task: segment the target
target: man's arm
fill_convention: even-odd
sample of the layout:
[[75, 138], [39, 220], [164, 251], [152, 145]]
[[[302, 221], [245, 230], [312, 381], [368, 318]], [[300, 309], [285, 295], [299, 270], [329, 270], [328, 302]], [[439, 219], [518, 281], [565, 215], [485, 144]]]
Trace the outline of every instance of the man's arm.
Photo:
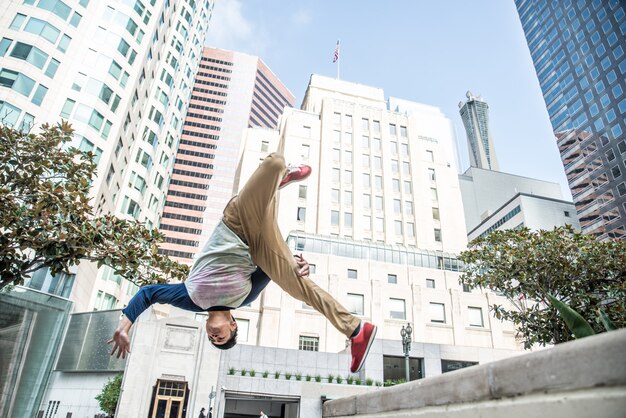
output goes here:
[[117, 351], [117, 358], [121, 356], [125, 359], [126, 353], [130, 353], [130, 341], [128, 333], [133, 324], [142, 312], [144, 312], [150, 305], [157, 303], [169, 304], [183, 309], [195, 312], [205, 311], [193, 303], [189, 296], [184, 283], [178, 284], [159, 284], [144, 286], [136, 293], [123, 310], [123, 316], [117, 329], [108, 343], [114, 343], [111, 356]]
[[114, 333], [112, 337], [106, 344], [114, 343], [111, 355], [113, 355], [117, 352], [117, 359], [121, 354], [122, 358], [126, 358], [126, 353], [130, 353], [130, 339], [128, 333], [133, 324], [126, 316], [123, 316], [118, 327]]

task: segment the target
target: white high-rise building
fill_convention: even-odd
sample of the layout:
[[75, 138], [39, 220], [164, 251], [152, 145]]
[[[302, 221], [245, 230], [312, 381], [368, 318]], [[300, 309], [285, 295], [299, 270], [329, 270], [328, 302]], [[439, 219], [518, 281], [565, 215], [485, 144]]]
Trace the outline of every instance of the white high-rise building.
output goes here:
[[486, 101], [480, 96], [473, 95], [469, 90], [466, 94], [467, 101], [458, 104], [461, 117], [467, 134], [468, 146], [470, 161], [470, 166], [498, 171], [499, 167], [489, 124], [489, 107]]
[[[291, 164], [306, 163], [313, 167], [313, 174], [305, 181], [281, 190], [278, 225], [293, 251], [300, 253], [313, 265], [311, 278], [353, 312], [380, 325], [378, 337], [383, 341], [399, 339], [401, 325], [411, 322], [414, 328], [414, 341], [440, 345], [442, 351], [453, 349], [455, 360], [475, 361], [474, 353], [496, 349], [517, 350], [513, 326], [492, 320], [487, 305], [497, 296], [479, 292], [464, 292], [458, 281], [460, 266], [455, 256], [467, 246], [462, 200], [454, 155], [454, 131], [450, 120], [434, 107], [393, 98], [385, 100], [383, 89], [312, 75], [301, 109], [286, 109], [277, 136], [258, 129], [248, 129], [241, 165], [240, 188], [266, 154], [261, 148], [262, 141], [270, 141], [269, 150], [278, 149]], [[264, 346], [295, 349], [312, 344], [320, 351], [338, 352], [346, 345], [345, 337], [328, 325], [323, 317], [270, 284], [263, 297], [250, 308], [238, 311], [236, 317], [249, 321], [247, 341]], [[426, 375], [441, 372], [441, 364], [426, 365]], [[471, 353], [461, 347], [472, 347]]]
[[[96, 213], [113, 213], [121, 217], [134, 218], [150, 226], [156, 226], [166, 199], [165, 195], [194, 82], [213, 5], [213, 0], [10, 0], [2, 2], [3, 12], [0, 16], [0, 118], [5, 123], [25, 129], [36, 127], [45, 122], [52, 123], [69, 120], [75, 130], [73, 146], [94, 152], [98, 165], [91, 193]], [[107, 267], [97, 270], [93, 264], [82, 263], [73, 275], [62, 277], [67, 283], [59, 288], [72, 289], [68, 295], [75, 303], [75, 310], [108, 309], [124, 305], [136, 290], [135, 286], [116, 275]]]

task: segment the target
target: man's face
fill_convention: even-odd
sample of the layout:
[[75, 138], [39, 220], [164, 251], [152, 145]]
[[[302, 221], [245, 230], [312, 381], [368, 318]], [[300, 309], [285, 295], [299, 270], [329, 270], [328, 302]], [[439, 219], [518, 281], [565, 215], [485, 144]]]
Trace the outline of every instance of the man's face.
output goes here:
[[208, 338], [216, 345], [222, 345], [230, 339], [232, 334], [237, 327], [236, 322], [234, 321], [224, 321], [216, 324], [212, 323], [210, 324], [207, 320], [206, 326], [206, 330]]

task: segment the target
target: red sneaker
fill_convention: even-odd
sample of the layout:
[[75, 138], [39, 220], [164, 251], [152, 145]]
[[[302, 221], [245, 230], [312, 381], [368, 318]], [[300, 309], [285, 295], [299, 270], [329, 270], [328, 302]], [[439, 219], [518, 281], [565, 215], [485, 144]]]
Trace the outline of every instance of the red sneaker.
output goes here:
[[351, 347], [352, 361], [350, 369], [351, 373], [356, 373], [362, 368], [376, 334], [377, 328], [376, 326], [368, 322], [362, 322], [360, 331], [356, 336], [351, 339]]
[[305, 165], [293, 167], [291, 166], [287, 167], [287, 172], [283, 179], [279, 185], [279, 190], [291, 183], [301, 181], [307, 178], [311, 174], [312, 170], [311, 166]]

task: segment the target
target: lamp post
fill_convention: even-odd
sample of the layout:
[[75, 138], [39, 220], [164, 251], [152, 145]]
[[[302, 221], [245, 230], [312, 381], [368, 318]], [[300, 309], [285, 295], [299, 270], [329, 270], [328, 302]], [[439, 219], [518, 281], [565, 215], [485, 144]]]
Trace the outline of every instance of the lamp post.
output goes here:
[[406, 383], [410, 381], [409, 356], [411, 348], [411, 344], [412, 328], [409, 322], [408, 324], [407, 322], [406, 329], [404, 325], [400, 332], [402, 337], [402, 341], [405, 358], [405, 377]]

